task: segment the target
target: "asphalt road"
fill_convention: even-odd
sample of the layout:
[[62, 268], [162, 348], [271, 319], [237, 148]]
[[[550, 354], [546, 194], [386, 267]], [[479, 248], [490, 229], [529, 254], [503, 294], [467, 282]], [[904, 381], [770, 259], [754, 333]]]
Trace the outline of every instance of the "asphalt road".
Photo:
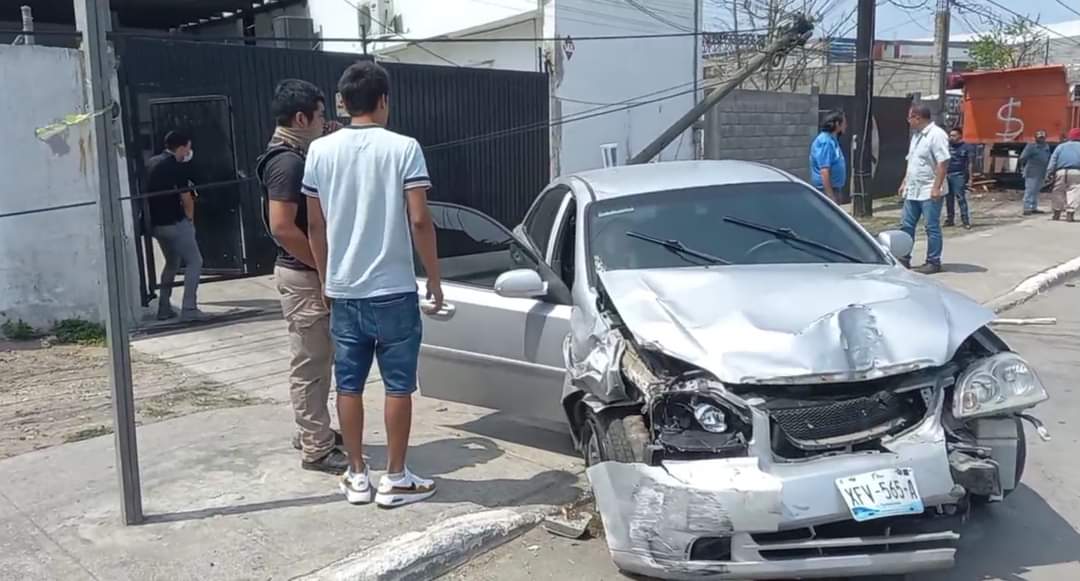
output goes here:
[[[1009, 312], [1008, 317], [1055, 317], [1059, 320], [1052, 326], [1004, 326], [997, 328], [1013, 348], [1032, 362], [1051, 394], [1051, 400], [1034, 410], [1050, 430], [1054, 440], [1044, 443], [1028, 428], [1028, 460], [1022, 486], [1002, 504], [977, 508], [963, 530], [957, 566], [952, 570], [909, 577], [906, 581], [968, 581], [979, 580], [1026, 581], [1058, 581], [1080, 579], [1080, 464], [1080, 391], [1076, 387], [1080, 374], [1080, 286], [1061, 286]], [[611, 563], [603, 540], [571, 541], [552, 536], [539, 529], [473, 561], [444, 578], [456, 581], [497, 581], [587, 579], [602, 581], [624, 580]]]

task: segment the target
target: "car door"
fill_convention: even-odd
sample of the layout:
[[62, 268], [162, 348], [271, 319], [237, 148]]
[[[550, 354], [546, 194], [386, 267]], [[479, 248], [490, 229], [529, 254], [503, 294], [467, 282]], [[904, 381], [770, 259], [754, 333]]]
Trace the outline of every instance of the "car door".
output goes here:
[[[530, 247], [493, 219], [473, 209], [441, 202], [429, 202], [436, 227], [445, 305], [439, 313], [425, 315], [419, 375], [420, 389], [423, 396], [487, 407], [513, 414], [565, 421], [560, 402], [565, 370], [561, 347], [569, 331], [570, 310], [569, 291]], [[538, 271], [552, 290], [544, 299], [505, 298], [495, 293], [494, 286], [499, 274], [519, 268], [531, 268]], [[418, 263], [419, 288], [424, 289], [423, 274]]]

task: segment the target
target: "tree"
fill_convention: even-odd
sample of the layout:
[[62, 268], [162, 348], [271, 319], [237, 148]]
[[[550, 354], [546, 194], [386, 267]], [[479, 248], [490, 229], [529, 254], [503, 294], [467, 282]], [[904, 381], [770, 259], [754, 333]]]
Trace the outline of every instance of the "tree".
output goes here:
[[999, 21], [991, 31], [978, 36], [969, 49], [969, 53], [977, 69], [991, 70], [1021, 67], [1031, 65], [1039, 54], [1045, 42], [1045, 35], [1038, 30], [1038, 22], [1027, 18], [1016, 17], [1009, 23]]

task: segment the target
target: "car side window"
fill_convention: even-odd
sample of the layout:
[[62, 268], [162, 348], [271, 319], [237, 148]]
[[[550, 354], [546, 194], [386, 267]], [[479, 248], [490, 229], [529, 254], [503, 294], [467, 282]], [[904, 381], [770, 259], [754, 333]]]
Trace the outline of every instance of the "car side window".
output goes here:
[[575, 262], [576, 228], [577, 222], [576, 201], [572, 196], [561, 221], [557, 228], [557, 232], [551, 267], [569, 289], [573, 288], [575, 269]]
[[542, 193], [526, 217], [524, 223], [525, 231], [542, 257], [546, 254], [552, 236], [556, 226], [555, 222], [564, 199], [569, 192], [569, 188], [565, 186], [556, 186]]
[[[513, 238], [509, 230], [491, 218], [476, 210], [452, 204], [433, 202], [429, 204], [436, 230], [438, 257], [443, 280], [492, 290], [498, 277], [508, 271], [521, 268], [537, 268], [536, 262], [525, 248]], [[423, 266], [418, 257], [414, 260], [417, 277], [425, 276]]]

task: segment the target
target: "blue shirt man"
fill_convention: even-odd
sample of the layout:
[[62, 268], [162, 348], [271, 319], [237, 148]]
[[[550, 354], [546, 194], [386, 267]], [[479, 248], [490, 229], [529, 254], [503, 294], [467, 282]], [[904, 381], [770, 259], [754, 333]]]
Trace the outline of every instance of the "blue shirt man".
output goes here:
[[947, 169], [946, 218], [944, 226], [948, 227], [955, 226], [955, 208], [959, 205], [962, 221], [966, 229], [972, 228], [967, 195], [968, 182], [970, 178], [974, 147], [964, 142], [961, 129], [953, 128], [949, 134], [949, 161]]
[[820, 132], [811, 145], [809, 159], [811, 184], [826, 194], [836, 203], [842, 203], [841, 193], [847, 179], [846, 163], [839, 141], [839, 137], [846, 130], [847, 124], [846, 118], [843, 112], [836, 111], [828, 113], [823, 121]]

